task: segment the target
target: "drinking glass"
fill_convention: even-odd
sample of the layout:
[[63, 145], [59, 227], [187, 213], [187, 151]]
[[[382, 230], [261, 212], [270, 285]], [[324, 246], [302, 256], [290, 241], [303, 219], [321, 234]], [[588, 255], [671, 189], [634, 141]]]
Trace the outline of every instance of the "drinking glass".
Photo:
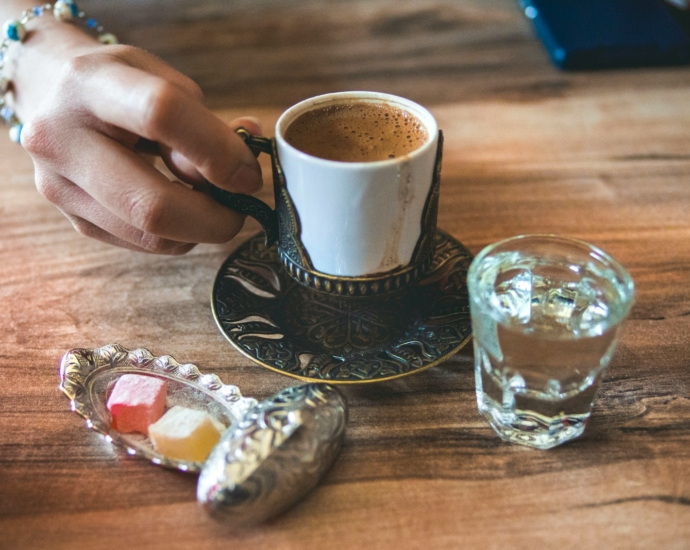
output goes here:
[[613, 354], [624, 322], [634, 302], [634, 284], [626, 270], [606, 253], [582, 241], [549, 235], [523, 235], [499, 242], [482, 250], [472, 263], [468, 273], [468, 282], [474, 342], [476, 391], [479, 411], [503, 440], [546, 450], [582, 435], [603, 376]]

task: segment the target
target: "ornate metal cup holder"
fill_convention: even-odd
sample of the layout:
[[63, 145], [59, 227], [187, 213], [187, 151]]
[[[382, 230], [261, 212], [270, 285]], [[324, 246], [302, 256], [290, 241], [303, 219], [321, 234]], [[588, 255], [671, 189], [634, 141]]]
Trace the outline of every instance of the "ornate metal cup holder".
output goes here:
[[262, 234], [252, 237], [229, 256], [218, 272], [212, 293], [212, 306], [215, 319], [221, 331], [235, 348], [258, 364], [285, 375], [307, 381], [349, 384], [385, 381], [425, 370], [451, 357], [470, 340], [471, 328], [466, 276], [472, 256], [461, 243], [439, 229], [435, 235], [435, 250], [431, 267], [423, 279], [414, 285], [398, 292], [376, 296], [333, 295], [310, 289], [298, 283], [285, 272], [275, 245], [267, 247]]

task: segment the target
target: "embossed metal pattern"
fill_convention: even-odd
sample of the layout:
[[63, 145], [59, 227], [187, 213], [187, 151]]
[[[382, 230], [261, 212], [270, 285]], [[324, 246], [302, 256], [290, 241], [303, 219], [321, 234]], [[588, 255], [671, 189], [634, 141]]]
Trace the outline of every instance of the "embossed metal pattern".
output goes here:
[[444, 139], [442, 131], [439, 130], [438, 137], [438, 144], [433, 177], [432, 184], [428, 194], [422, 215], [422, 228], [420, 236], [412, 256], [411, 265], [418, 265], [423, 263], [425, 259], [433, 256], [435, 245], [435, 236], [437, 227], [438, 207], [440, 196], [440, 190], [442, 163]]
[[257, 404], [256, 399], [243, 397], [237, 386], [223, 384], [216, 374], [202, 374], [194, 364], [180, 364], [170, 356], [155, 357], [146, 349], [129, 350], [118, 344], [113, 344], [95, 349], [72, 349], [63, 356], [59, 370], [60, 382], [59, 389], [70, 399], [72, 410], [84, 418], [88, 427], [104, 435], [106, 439], [123, 448], [130, 454], [144, 457], [159, 465], [190, 472], [199, 472], [204, 464], [168, 458], [156, 452], [146, 437], [139, 434], [121, 434], [110, 427], [110, 419], [105, 405], [109, 384], [122, 374], [129, 373], [153, 375], [165, 379], [168, 384], [168, 404], [178, 404], [204, 410], [226, 425], [238, 421], [245, 412]]
[[261, 522], [280, 513], [311, 491], [334, 461], [343, 444], [347, 422], [347, 407], [344, 397], [337, 389], [326, 384], [307, 384], [286, 389], [249, 410], [240, 421], [227, 431], [210, 456], [200, 476], [197, 488], [197, 498], [210, 513], [229, 525], [244, 526]]
[[437, 230], [432, 264], [423, 280], [412, 286], [394, 293], [368, 297], [336, 296], [314, 291], [295, 282], [283, 269], [276, 247], [266, 247], [259, 236], [253, 237], [232, 254], [220, 269], [213, 288], [212, 305], [217, 324], [232, 345], [255, 362], [280, 373], [304, 380], [337, 383], [364, 383], [388, 380], [427, 369], [450, 357], [468, 342], [471, 332], [466, 276], [472, 256], [462, 244], [444, 232]]
[[281, 251], [279, 255], [283, 265], [290, 275], [300, 283], [314, 290], [335, 295], [351, 296], [373, 296], [395, 291], [404, 288], [417, 281], [425, 274], [434, 259], [431, 254], [420, 262], [397, 270], [393, 273], [378, 277], [373, 276], [353, 277], [341, 277], [324, 274], [313, 270], [308, 270], [293, 262], [290, 257]]

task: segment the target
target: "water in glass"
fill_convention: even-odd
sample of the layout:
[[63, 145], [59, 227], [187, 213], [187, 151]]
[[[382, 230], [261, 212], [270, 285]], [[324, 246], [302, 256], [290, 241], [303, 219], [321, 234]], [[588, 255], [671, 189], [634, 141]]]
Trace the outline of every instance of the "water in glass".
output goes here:
[[583, 431], [604, 372], [613, 354], [621, 324], [610, 322], [629, 289], [620, 287], [627, 284], [611, 269], [593, 262], [573, 262], [563, 258], [547, 258], [514, 251], [497, 253], [483, 260], [482, 268], [477, 271], [474, 291], [480, 293], [481, 307], [474, 299], [472, 306], [475, 354], [475, 374], [479, 411], [503, 439], [543, 449], [549, 448], [579, 436]]

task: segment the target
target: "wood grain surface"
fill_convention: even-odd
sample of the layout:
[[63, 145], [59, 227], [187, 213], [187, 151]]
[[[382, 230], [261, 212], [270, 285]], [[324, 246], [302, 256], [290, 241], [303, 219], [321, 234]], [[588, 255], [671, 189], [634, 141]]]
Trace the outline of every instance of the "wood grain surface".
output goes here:
[[[502, 443], [476, 411], [471, 345], [442, 366], [394, 382], [343, 389], [350, 403], [350, 424], [344, 448], [336, 464], [310, 496], [281, 517], [259, 528], [235, 534], [206, 517], [195, 501], [195, 477], [122, 456], [86, 427], [57, 388], [59, 359], [68, 349], [116, 343], [175, 356], [240, 387], [244, 394], [262, 398], [296, 382], [256, 366], [229, 347], [212, 320], [209, 298], [215, 273], [227, 255], [259, 227], [249, 222], [240, 237], [225, 245], [200, 246], [184, 257], [151, 256], [112, 248], [79, 236], [63, 216], [35, 192], [30, 157], [3, 136], [0, 142], [0, 548], [259, 549], [649, 548], [682, 550], [690, 547], [690, 69], [674, 68], [563, 74], [552, 67], [515, 4], [511, 0], [403, 1], [209, 0], [205, 2], [94, 0], [83, 5], [127, 41], [158, 54], [202, 84], [210, 103], [225, 121], [245, 113], [259, 116], [269, 130], [284, 108], [306, 97], [329, 91], [367, 89], [396, 93], [423, 103], [433, 111], [446, 137], [439, 224], [476, 253], [492, 241], [520, 233], [541, 232], [579, 237], [602, 247], [628, 268], [637, 285], [637, 301], [583, 437], [578, 441], [544, 453]], [[268, 200], [269, 165], [264, 162], [266, 185], [260, 196]]]

